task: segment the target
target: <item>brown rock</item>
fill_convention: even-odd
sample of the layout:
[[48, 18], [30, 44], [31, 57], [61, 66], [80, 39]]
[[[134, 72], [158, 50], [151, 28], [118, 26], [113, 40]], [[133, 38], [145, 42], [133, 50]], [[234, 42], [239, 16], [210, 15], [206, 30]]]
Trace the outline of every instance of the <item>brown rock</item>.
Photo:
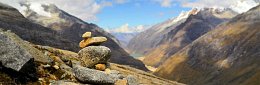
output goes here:
[[49, 75], [49, 79], [53, 80], [57, 80], [57, 77], [51, 74]]
[[107, 38], [105, 37], [93, 37], [91, 38], [85, 39], [80, 42], [79, 45], [82, 49], [83, 48], [91, 45], [99, 45], [107, 41]]
[[91, 32], [85, 32], [82, 36], [82, 38], [86, 38], [84, 39], [89, 38], [91, 37]]
[[110, 74], [111, 73], [111, 69], [107, 68], [106, 67], [105, 72], [106, 74]]
[[59, 66], [58, 65], [54, 65], [53, 68], [57, 69], [55, 70], [59, 69]]
[[58, 68], [59, 70], [59, 63], [58, 62], [54, 62], [54, 65], [52, 67], [57, 70]]
[[115, 83], [115, 85], [128, 85], [127, 82], [127, 80], [117, 80]]
[[53, 59], [53, 61], [60, 63], [65, 63], [59, 58], [61, 57], [55, 56], [51, 56], [49, 57]]
[[95, 64], [95, 69], [103, 71], [106, 69], [106, 65], [104, 64], [97, 64], [96, 66]]

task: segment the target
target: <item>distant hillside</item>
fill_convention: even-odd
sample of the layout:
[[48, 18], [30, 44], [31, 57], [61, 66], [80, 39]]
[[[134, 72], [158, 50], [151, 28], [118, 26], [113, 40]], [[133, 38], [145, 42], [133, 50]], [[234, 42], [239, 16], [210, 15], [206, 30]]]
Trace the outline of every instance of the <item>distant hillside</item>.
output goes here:
[[[166, 60], [172, 55], [193, 41], [214, 28], [221, 23], [226, 21], [238, 14], [230, 9], [207, 8], [203, 8], [205, 9], [192, 9], [191, 11], [182, 13], [178, 17], [173, 19], [154, 26], [146, 31], [141, 33], [131, 40], [129, 44], [129, 48], [132, 53], [137, 53], [144, 54], [144, 58], [143, 62], [148, 65], [152, 66], [157, 67]], [[146, 42], [141, 42], [141, 41], [145, 41]]]
[[260, 43], [260, 6], [256, 6], [258, 7], [253, 8], [249, 11], [245, 13], [239, 15], [235, 17], [228, 22], [219, 26], [214, 30], [209, 32], [198, 39], [186, 47], [170, 57], [170, 58], [159, 67], [155, 73], [156, 75], [161, 76], [165, 78], [188, 84], [195, 85], [259, 85], [260, 83], [259, 78], [260, 80]]
[[115, 38], [119, 40], [121, 46], [126, 50], [127, 50], [127, 46], [129, 42], [132, 38], [138, 34], [138, 32], [134, 33], [124, 33], [116, 32], [112, 32], [114, 33], [110, 33], [115, 36]]

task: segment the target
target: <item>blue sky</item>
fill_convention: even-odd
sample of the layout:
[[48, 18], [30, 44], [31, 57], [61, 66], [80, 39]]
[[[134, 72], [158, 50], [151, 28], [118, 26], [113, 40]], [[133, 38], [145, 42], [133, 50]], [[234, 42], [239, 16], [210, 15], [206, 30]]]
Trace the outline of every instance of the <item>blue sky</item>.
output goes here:
[[96, 15], [97, 19], [98, 20], [92, 22], [103, 28], [113, 28], [111, 29], [117, 28], [125, 24], [129, 24], [130, 27], [141, 25], [153, 25], [157, 23], [161, 22], [173, 17], [178, 16], [178, 14], [182, 11], [186, 11], [191, 9], [192, 8], [183, 7], [178, 3], [180, 2], [172, 2], [171, 5], [166, 7], [161, 5], [162, 4], [149, 0], [133, 0], [121, 4], [117, 4], [110, 6], [105, 7]]

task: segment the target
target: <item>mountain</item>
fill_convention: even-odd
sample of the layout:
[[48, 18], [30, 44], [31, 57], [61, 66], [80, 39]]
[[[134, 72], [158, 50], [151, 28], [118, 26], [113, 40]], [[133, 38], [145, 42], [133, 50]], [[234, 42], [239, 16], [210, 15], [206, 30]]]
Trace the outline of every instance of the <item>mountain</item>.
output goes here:
[[[185, 21], [185, 20], [189, 14], [188, 12], [183, 12], [176, 18], [171, 19], [161, 23], [157, 24], [146, 30], [142, 32], [137, 35], [132, 39], [130, 41], [128, 45], [128, 47], [131, 53], [136, 54], [145, 54], [149, 52], [151, 48], [155, 48], [157, 45], [161, 40], [164, 34], [165, 34], [171, 30], [169, 27], [170, 26], [176, 26]], [[196, 13], [197, 9], [193, 9], [194, 13]], [[144, 41], [146, 42], [141, 42]]]
[[260, 28], [259, 30], [260, 24], [260, 6], [258, 6], [253, 8], [247, 12], [241, 14], [231, 19], [230, 21], [218, 26], [213, 30], [204, 35], [173, 55], [165, 62], [158, 68], [155, 74], [163, 77], [169, 79], [178, 81], [183, 83], [195, 85], [259, 85], [260, 83], [259, 79], [260, 79], [260, 46]]
[[[143, 62], [147, 65], [157, 67], [163, 62], [168, 59], [168, 57], [175, 53], [193, 41], [214, 28], [221, 23], [226, 21], [238, 14], [230, 9], [203, 8], [205, 9], [193, 9], [190, 11], [181, 13], [178, 17], [156, 25], [138, 35], [130, 41], [129, 46], [130, 51], [134, 52], [132, 53], [144, 54], [144, 58]], [[147, 42], [142, 42], [142, 41], [146, 41]]]
[[60, 36], [57, 32], [50, 29], [37, 24], [32, 23], [21, 14], [20, 15], [19, 11], [14, 8], [4, 4], [0, 3], [0, 27], [4, 29], [5, 30], [10, 30], [18, 35], [23, 39], [31, 42], [35, 44], [47, 45], [59, 48], [67, 49], [68, 50], [72, 50], [77, 48], [75, 44], [72, 42]]
[[[46, 16], [38, 15], [36, 11], [35, 13], [34, 11], [29, 9], [29, 8], [25, 10], [25, 17], [16, 9], [12, 7], [2, 4], [0, 6], [0, 27], [1, 27], [5, 30], [10, 30], [15, 33], [23, 39], [33, 43], [34, 44], [36, 44], [50, 46], [59, 48], [76, 52], [78, 52], [80, 48], [79, 49], [78, 43], [82, 40], [81, 36], [84, 32], [89, 31], [95, 36], [103, 36], [108, 38], [108, 42], [102, 44], [108, 47], [112, 50], [112, 56], [110, 61], [116, 63], [120, 64], [129, 65], [140, 69], [147, 70], [142, 62], [133, 58], [119, 46], [113, 37], [108, 33], [94, 24], [87, 23], [63, 11], [59, 9], [54, 5], [41, 5], [39, 6], [43, 7], [44, 11], [49, 13], [50, 15], [51, 16]], [[20, 4], [29, 7], [31, 6], [28, 4]]]
[[115, 36], [116, 40], [117, 38], [120, 43], [121, 47], [122, 47], [126, 50], [127, 50], [127, 46], [129, 42], [132, 38], [138, 34], [137, 32], [131, 33], [115, 32], [110, 33], [114, 36]]

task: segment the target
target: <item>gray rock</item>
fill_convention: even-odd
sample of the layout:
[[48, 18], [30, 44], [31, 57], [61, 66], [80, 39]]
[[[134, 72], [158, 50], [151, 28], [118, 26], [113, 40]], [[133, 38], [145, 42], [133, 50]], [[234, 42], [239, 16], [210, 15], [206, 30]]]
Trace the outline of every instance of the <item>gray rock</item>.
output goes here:
[[36, 72], [35, 63], [34, 65], [35, 60], [42, 60], [42, 62], [50, 62], [47, 60], [45, 61], [45, 57], [40, 55], [41, 52], [30, 45], [26, 42], [21, 39], [16, 35], [15, 34], [8, 31], [6, 32], [2, 31], [0, 27], [0, 67], [6, 69], [0, 69], [0, 71], [10, 75], [18, 81], [22, 83], [25, 83], [26, 81], [33, 80], [37, 80], [37, 76]]
[[114, 80], [117, 80], [125, 78], [124, 77], [121, 73], [120, 75], [120, 72], [115, 70], [111, 70], [109, 74]]
[[79, 65], [73, 67], [73, 71], [75, 75], [75, 76], [79, 81], [83, 83], [94, 84], [112, 84], [116, 82], [112, 79], [112, 77], [107, 74], [104, 73], [104, 72], [96, 70], [83, 67]]
[[139, 85], [138, 81], [134, 76], [130, 75], [129, 75], [125, 78], [123, 79], [127, 80], [128, 85]]
[[70, 81], [67, 81], [61, 80], [59, 81], [54, 81], [49, 84], [52, 85], [90, 85], [88, 84], [81, 84]]
[[[16, 71], [20, 71], [21, 70], [23, 66], [28, 66], [24, 64], [31, 64], [26, 62], [28, 62], [33, 59], [33, 57], [31, 53], [27, 50], [25, 49], [29, 47], [28, 46], [22, 43], [25, 43], [19, 38], [13, 34], [9, 32], [6, 32], [0, 31], [0, 61], [4, 67], [10, 68]], [[27, 67], [30, 68], [32, 67]]]
[[80, 60], [82, 60], [82, 64], [86, 67], [92, 67], [97, 64], [102, 63], [107, 63], [107, 62], [109, 59], [111, 54], [111, 50], [108, 48], [104, 46], [90, 46], [86, 47], [82, 49], [78, 52]]

